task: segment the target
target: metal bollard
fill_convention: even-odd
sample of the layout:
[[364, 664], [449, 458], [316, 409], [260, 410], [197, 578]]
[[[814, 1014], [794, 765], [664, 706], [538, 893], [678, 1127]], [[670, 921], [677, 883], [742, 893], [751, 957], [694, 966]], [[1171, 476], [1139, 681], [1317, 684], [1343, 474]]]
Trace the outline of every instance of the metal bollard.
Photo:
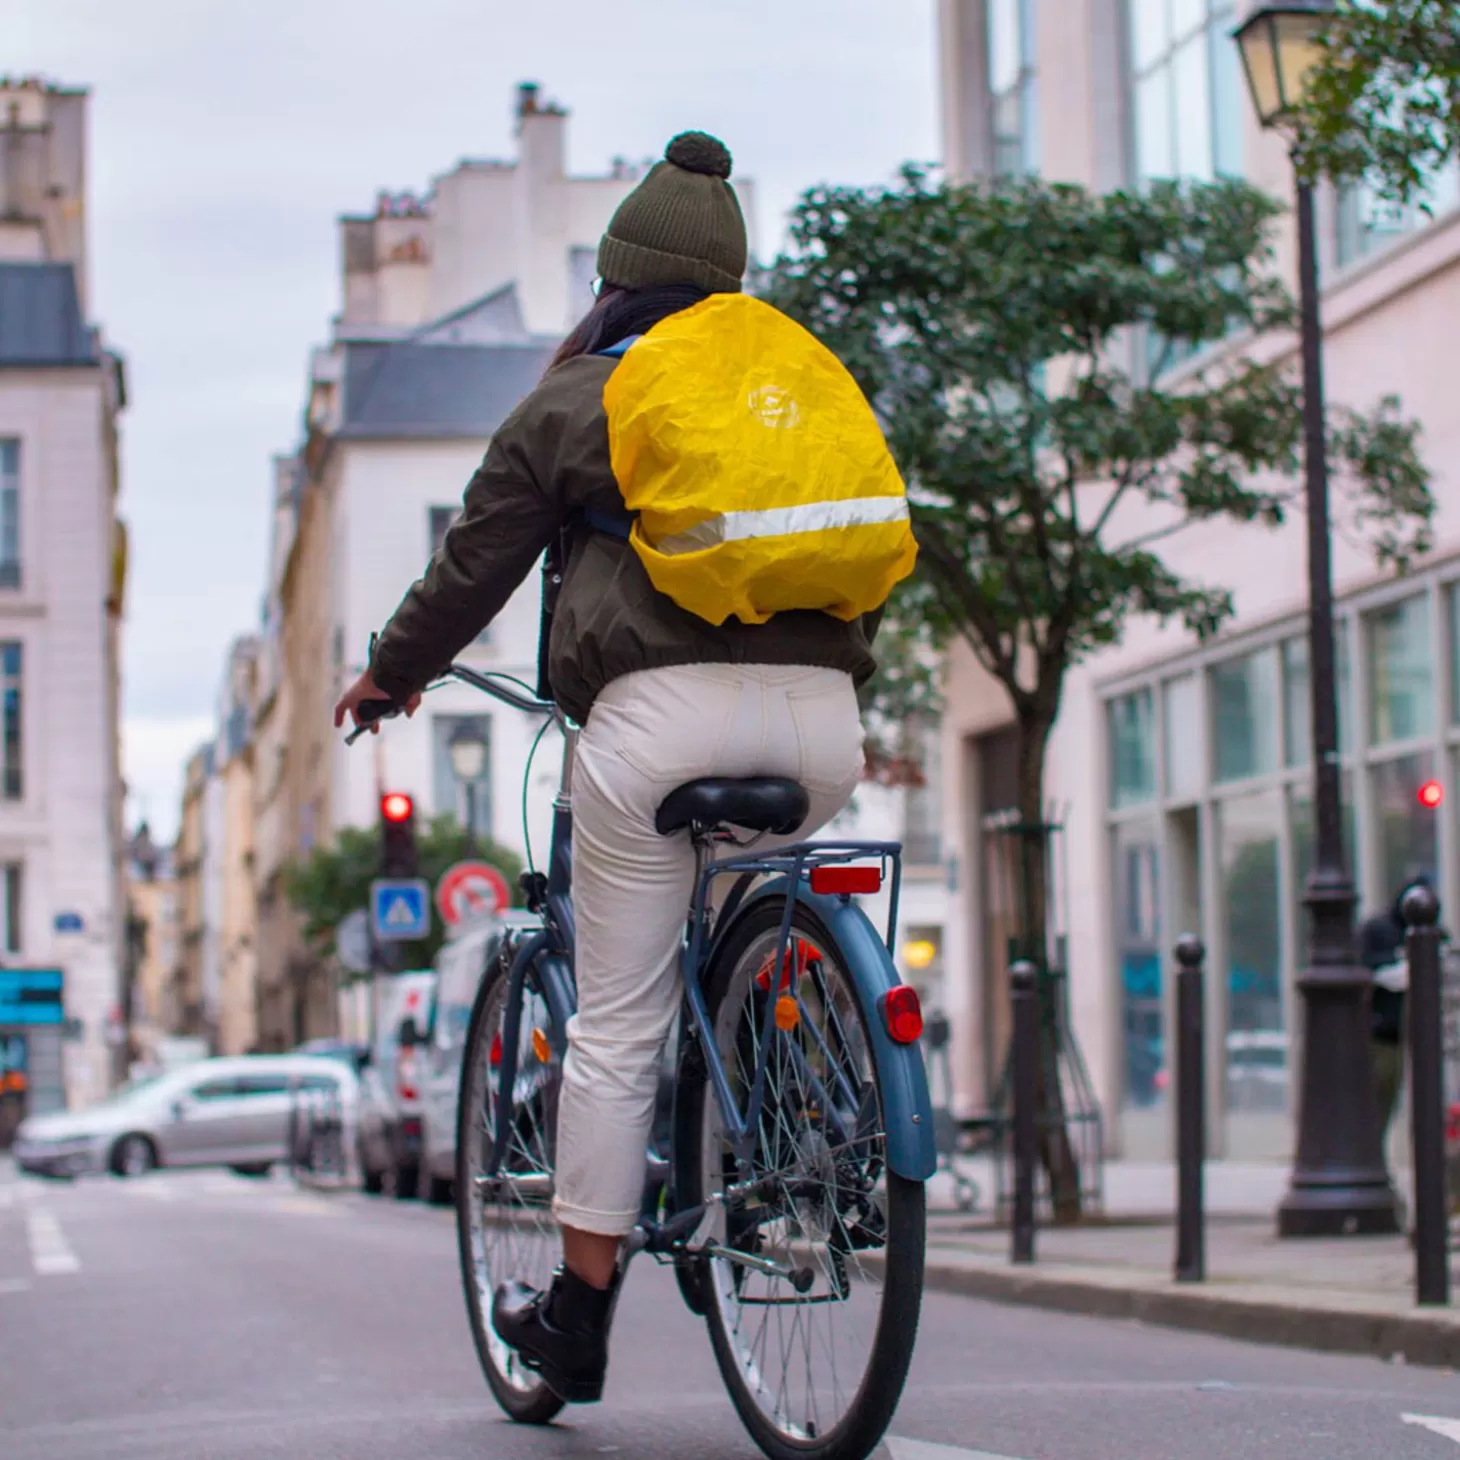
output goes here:
[[1178, 1176], [1176, 1277], [1177, 1282], [1203, 1282], [1206, 1276], [1204, 1208], [1205, 1105], [1203, 962], [1206, 950], [1198, 937], [1190, 933], [1180, 938], [1175, 951], [1179, 967], [1176, 978], [1177, 1016], [1176, 1062]]
[[1408, 1029], [1415, 1210], [1416, 1301], [1421, 1305], [1446, 1305], [1450, 1298], [1446, 1201], [1443, 1069], [1443, 1021], [1440, 952], [1443, 936], [1438, 926], [1439, 902], [1430, 887], [1413, 887], [1403, 899], [1402, 910], [1407, 926], [1406, 950], [1408, 965]]
[[1011, 1262], [1030, 1265], [1035, 1259], [1035, 1175], [1038, 1156], [1037, 1123], [1039, 1031], [1035, 966], [1022, 959], [1010, 968], [1013, 1012], [1013, 1125], [1014, 1195]]

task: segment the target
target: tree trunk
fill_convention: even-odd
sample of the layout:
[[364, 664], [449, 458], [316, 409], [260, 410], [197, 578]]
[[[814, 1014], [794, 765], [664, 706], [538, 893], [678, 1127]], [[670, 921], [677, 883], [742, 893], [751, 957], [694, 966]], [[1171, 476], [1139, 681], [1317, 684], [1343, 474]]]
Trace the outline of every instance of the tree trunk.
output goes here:
[[1023, 944], [1018, 954], [1034, 963], [1037, 970], [1040, 1046], [1037, 1110], [1041, 1157], [1048, 1176], [1055, 1223], [1070, 1224], [1080, 1221], [1082, 1205], [1081, 1174], [1068, 1128], [1063, 1091], [1059, 1076], [1059, 1055], [1065, 1031], [1060, 1028], [1061, 1013], [1050, 968], [1049, 907], [1049, 831], [1045, 823], [1043, 791], [1044, 761], [1054, 718], [1037, 712], [1019, 716], [1018, 801], [1020, 820], [1015, 849], [1019, 923]]

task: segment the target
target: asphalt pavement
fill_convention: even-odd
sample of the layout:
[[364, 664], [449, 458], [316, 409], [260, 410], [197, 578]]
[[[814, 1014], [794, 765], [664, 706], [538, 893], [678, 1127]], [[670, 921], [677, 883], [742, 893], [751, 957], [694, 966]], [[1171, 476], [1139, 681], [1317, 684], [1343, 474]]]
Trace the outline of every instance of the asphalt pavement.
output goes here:
[[[682, 1308], [671, 1277], [643, 1261], [634, 1268], [620, 1308], [608, 1391], [601, 1405], [571, 1410], [547, 1430], [517, 1429], [498, 1415], [477, 1369], [459, 1291], [450, 1212], [213, 1173], [163, 1173], [132, 1181], [103, 1177], [63, 1186], [0, 1177], [0, 1455], [9, 1460], [259, 1460], [308, 1455], [313, 1460], [473, 1460], [620, 1455], [627, 1460], [751, 1460], [758, 1453], [740, 1428], [722, 1388], [702, 1325]], [[1460, 1460], [1460, 1375], [1365, 1359], [1314, 1354], [932, 1294], [926, 1301], [913, 1375], [882, 1460], [1310, 1460]]]

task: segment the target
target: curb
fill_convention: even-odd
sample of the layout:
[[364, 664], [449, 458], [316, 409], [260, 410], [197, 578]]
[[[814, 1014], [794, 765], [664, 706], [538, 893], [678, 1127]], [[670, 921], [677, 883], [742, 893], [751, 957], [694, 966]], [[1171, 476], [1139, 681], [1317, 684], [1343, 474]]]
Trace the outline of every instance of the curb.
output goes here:
[[1423, 1366], [1460, 1370], [1460, 1318], [1455, 1309], [1401, 1312], [1372, 1308], [1322, 1307], [1239, 1295], [1203, 1286], [1179, 1287], [1172, 1285], [1132, 1286], [1074, 1276], [954, 1263], [930, 1257], [925, 1266], [925, 1289], [1001, 1303], [1103, 1318], [1132, 1321], [1270, 1345], [1371, 1356]]

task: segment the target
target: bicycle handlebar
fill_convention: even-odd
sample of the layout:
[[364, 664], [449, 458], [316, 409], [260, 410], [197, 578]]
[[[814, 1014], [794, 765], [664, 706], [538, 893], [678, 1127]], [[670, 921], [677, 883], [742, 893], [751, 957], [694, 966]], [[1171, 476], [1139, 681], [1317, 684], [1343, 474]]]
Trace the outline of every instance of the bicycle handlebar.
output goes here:
[[[443, 678], [454, 678], [475, 688], [509, 706], [525, 713], [558, 716], [556, 704], [512, 687], [511, 681], [490, 671], [482, 672], [454, 662]], [[345, 736], [345, 745], [352, 745], [375, 725], [404, 713], [404, 706], [393, 700], [381, 698], [362, 701], [356, 708], [356, 727]]]

